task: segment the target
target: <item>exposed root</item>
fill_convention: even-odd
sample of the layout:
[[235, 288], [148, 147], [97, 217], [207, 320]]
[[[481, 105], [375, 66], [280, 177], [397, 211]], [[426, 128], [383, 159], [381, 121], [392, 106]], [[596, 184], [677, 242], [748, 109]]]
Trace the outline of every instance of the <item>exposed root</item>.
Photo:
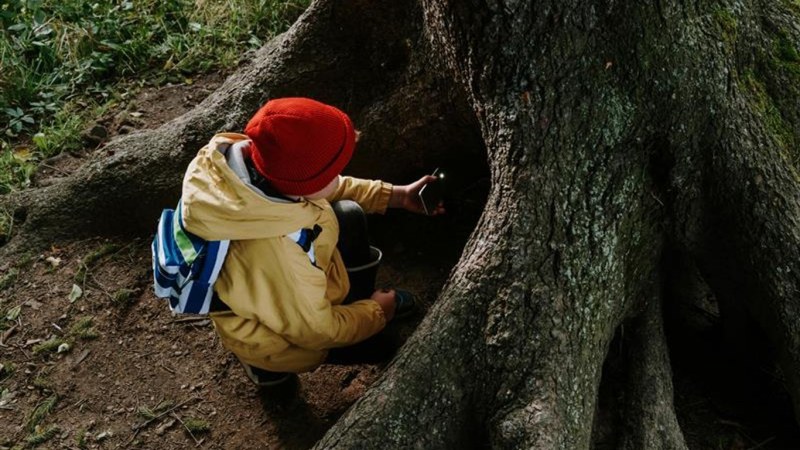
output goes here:
[[625, 449], [665, 449], [674, 450], [687, 448], [684, 438], [677, 420], [673, 403], [672, 375], [663, 324], [662, 308], [659, 297], [650, 300], [641, 314], [635, 319], [625, 335], [625, 345], [628, 349], [628, 375], [626, 384], [624, 422], [619, 447]]

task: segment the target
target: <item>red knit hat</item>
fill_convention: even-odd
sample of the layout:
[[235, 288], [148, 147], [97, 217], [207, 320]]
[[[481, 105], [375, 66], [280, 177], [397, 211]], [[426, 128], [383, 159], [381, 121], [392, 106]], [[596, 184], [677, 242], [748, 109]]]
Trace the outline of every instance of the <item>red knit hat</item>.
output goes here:
[[339, 175], [350, 159], [354, 150], [355, 134], [352, 122], [346, 114], [337, 108], [306, 98], [282, 98], [269, 101], [252, 117], [245, 129], [245, 134], [252, 140], [251, 157], [257, 171], [282, 193], [292, 195], [306, 195], [319, 191]]

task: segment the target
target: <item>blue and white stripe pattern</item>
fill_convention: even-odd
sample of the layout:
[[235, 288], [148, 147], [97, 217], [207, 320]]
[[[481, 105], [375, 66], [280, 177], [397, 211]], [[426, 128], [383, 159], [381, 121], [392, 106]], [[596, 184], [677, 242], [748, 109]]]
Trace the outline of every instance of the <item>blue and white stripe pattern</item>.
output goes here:
[[208, 314], [213, 293], [213, 285], [217, 278], [224, 262], [230, 244], [230, 240], [216, 241], [207, 241], [185, 230], [182, 219], [180, 201], [176, 210], [168, 209], [163, 210], [159, 223], [158, 230], [152, 244], [155, 295], [159, 297], [169, 299], [171, 309], [177, 313]]
[[[177, 313], [207, 314], [210, 308], [213, 294], [213, 286], [219, 275], [230, 245], [230, 240], [214, 241], [207, 241], [191, 233], [184, 228], [182, 217], [182, 206], [180, 201], [176, 209], [163, 209], [156, 234], [151, 247], [153, 258], [154, 288], [156, 297], [169, 299], [171, 310]], [[313, 242], [322, 229], [316, 224], [313, 229], [302, 229], [286, 236], [299, 245], [308, 256], [312, 265], [316, 265]]]

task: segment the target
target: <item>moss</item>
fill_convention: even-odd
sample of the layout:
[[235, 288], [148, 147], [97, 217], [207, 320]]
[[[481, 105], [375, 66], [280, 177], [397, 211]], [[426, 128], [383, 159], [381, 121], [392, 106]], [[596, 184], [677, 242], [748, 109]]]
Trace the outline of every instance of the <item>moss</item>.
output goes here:
[[720, 27], [725, 41], [730, 43], [734, 41], [737, 35], [738, 25], [736, 18], [731, 11], [721, 6], [719, 6], [714, 9], [713, 15], [716, 22]]
[[782, 149], [781, 154], [787, 159], [797, 168], [800, 163], [796, 156], [792, 157], [792, 154], [797, 153], [796, 148], [796, 139], [790, 125], [783, 117], [780, 110], [773, 99], [768, 93], [764, 83], [757, 78], [756, 74], [752, 71], [747, 71], [743, 75], [740, 81], [741, 87], [745, 91], [750, 93], [752, 102], [755, 107], [755, 111], [762, 117], [767, 128], [775, 138]]

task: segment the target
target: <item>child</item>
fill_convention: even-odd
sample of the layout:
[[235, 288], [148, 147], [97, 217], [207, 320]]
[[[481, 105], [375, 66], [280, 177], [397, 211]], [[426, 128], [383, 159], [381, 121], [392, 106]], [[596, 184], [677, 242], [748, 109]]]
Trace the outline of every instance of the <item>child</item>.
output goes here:
[[[328, 349], [351, 345], [378, 333], [393, 316], [406, 314], [415, 307], [413, 297], [405, 291], [374, 291], [374, 270], [381, 253], [367, 244], [362, 210], [368, 213], [384, 213], [387, 207], [403, 208], [418, 213], [423, 211], [418, 195], [420, 188], [436, 179], [428, 176], [406, 186], [339, 176], [353, 154], [357, 134], [348, 116], [337, 108], [307, 98], [286, 98], [269, 101], [250, 120], [243, 135], [230, 133], [217, 134], [189, 165], [183, 182], [182, 211], [185, 229], [207, 240], [231, 240], [228, 254], [215, 285], [211, 316], [222, 343], [239, 358], [249, 378], [259, 386], [270, 386], [287, 380], [290, 374], [312, 370], [325, 360]], [[373, 274], [352, 287], [350, 281], [372, 270]], [[348, 238], [339, 243], [341, 225]], [[349, 277], [346, 265], [356, 269]]]

